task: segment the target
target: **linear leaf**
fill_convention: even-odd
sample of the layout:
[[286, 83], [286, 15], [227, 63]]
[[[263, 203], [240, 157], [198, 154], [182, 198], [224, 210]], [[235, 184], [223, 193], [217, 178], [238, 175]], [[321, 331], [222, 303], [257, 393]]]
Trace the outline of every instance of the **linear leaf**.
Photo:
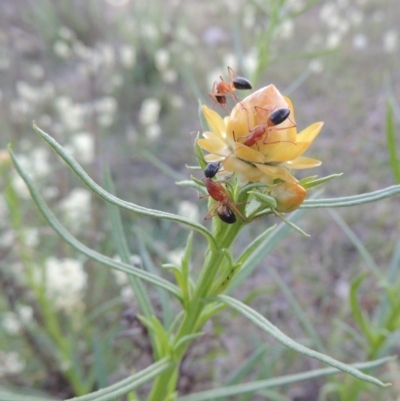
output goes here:
[[365, 203], [373, 202], [396, 195], [400, 193], [400, 185], [395, 185], [377, 191], [351, 196], [337, 198], [317, 199], [309, 199], [304, 201], [300, 208], [301, 209], [321, 208], [332, 207], [345, 207], [357, 205]]
[[133, 266], [115, 260], [99, 253], [89, 248], [73, 237], [57, 219], [47, 206], [43, 199], [34, 185], [32, 181], [22, 168], [17, 159], [11, 150], [9, 150], [11, 157], [16, 168], [21, 177], [25, 182], [36, 205], [49, 224], [58, 234], [61, 238], [77, 250], [90, 258], [113, 268], [135, 276], [160, 287], [164, 288], [180, 298], [180, 292], [179, 288], [168, 281], [148, 273]]
[[161, 211], [147, 208], [125, 201], [111, 194], [94, 182], [74, 158], [67, 153], [62, 146], [49, 135], [43, 131], [34, 124], [33, 126], [35, 130], [42, 139], [56, 152], [87, 187], [98, 196], [107, 202], [140, 215], [169, 220], [191, 228], [199, 232], [205, 236], [211, 247], [216, 248], [216, 244], [212, 235], [205, 227], [194, 221], [177, 215]]
[[172, 364], [166, 357], [139, 372], [119, 382], [107, 387], [83, 396], [71, 398], [65, 401], [112, 401], [121, 396], [124, 395], [159, 375], [164, 371], [168, 369]]
[[[117, 207], [107, 202], [107, 209], [109, 218], [111, 223], [111, 227], [114, 245], [122, 261], [127, 264], [131, 264], [131, 255], [123, 228], [120, 214]], [[135, 276], [129, 275], [129, 281], [139, 305], [140, 310], [142, 314], [149, 318], [150, 316], [155, 314], [148, 296], [144, 287], [140, 281]], [[103, 173], [103, 177], [106, 189], [111, 193], [115, 192], [114, 185], [108, 168], [106, 168]]]
[[359, 370], [328, 356], [313, 350], [298, 343], [286, 335], [264, 317], [253, 309], [239, 301], [231, 297], [224, 295], [220, 295], [215, 298], [230, 306], [241, 313], [258, 326], [267, 332], [284, 345], [298, 352], [328, 364], [344, 372], [346, 372], [362, 380], [384, 387], [388, 386], [391, 384], [386, 384], [371, 376], [364, 374]]
[[[340, 370], [333, 368], [325, 368], [321, 369], [317, 369], [302, 373], [283, 376], [271, 379], [264, 380], [229, 386], [219, 388], [205, 391], [177, 398], [177, 401], [207, 401], [211, 399], [223, 398], [226, 397], [263, 390], [265, 389], [298, 382], [324, 376], [340, 373]], [[354, 369], [369, 369], [377, 367], [387, 362], [396, 359], [392, 357], [387, 357], [370, 362], [358, 363], [348, 365]]]

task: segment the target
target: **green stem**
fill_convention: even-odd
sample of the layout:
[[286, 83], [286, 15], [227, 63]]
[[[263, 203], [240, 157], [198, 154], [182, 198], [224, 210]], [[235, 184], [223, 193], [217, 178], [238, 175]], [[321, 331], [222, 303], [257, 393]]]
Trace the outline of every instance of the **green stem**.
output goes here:
[[[230, 248], [244, 223], [240, 221], [232, 225], [221, 224], [219, 221], [215, 220], [214, 227], [218, 246], [216, 250], [209, 249], [194, 292], [186, 310], [185, 316], [175, 336], [174, 343], [176, 344], [184, 337], [197, 332], [202, 328], [198, 326], [199, 319], [207, 304], [205, 300], [209, 294], [216, 275], [224, 258], [224, 254], [221, 250]], [[190, 343], [188, 340], [180, 344], [174, 351], [173, 359], [176, 364], [172, 367], [161, 374], [155, 381], [152, 389], [148, 397], [147, 401], [160, 401], [166, 399], [168, 395], [174, 391], [178, 377], [179, 367], [181, 361]]]

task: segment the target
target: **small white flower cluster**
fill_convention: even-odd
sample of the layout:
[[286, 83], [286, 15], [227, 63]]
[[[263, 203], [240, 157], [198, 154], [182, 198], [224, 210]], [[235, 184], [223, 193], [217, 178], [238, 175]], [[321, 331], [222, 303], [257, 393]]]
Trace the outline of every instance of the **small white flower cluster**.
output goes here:
[[95, 149], [94, 138], [90, 133], [86, 132], [79, 132], [70, 137], [69, 145], [65, 147], [79, 163], [89, 164], [93, 162], [95, 157]]
[[151, 97], [146, 99], [142, 102], [139, 114], [139, 122], [145, 126], [147, 140], [148, 139], [152, 141], [158, 138], [161, 134], [161, 128], [158, 122], [159, 118], [159, 114], [161, 109], [161, 104], [159, 100], [153, 97]]
[[[39, 147], [33, 149], [28, 153], [18, 155], [18, 160], [25, 172], [29, 172], [30, 176], [34, 179], [38, 179], [47, 176], [51, 171], [51, 166], [49, 161], [49, 157], [50, 153], [48, 149]], [[30, 197], [29, 192], [22, 178], [14, 171], [11, 176], [11, 182], [14, 189], [20, 197], [26, 199]]]
[[2, 324], [3, 329], [10, 335], [15, 335], [20, 333], [23, 326], [27, 326], [32, 323], [33, 311], [32, 307], [25, 305], [21, 305], [17, 307], [16, 312], [4, 312], [1, 318]]
[[16, 352], [8, 352], [0, 351], [0, 377], [3, 377], [11, 375], [15, 375], [21, 373], [25, 369], [26, 363], [24, 359]]
[[55, 105], [59, 115], [60, 121], [67, 130], [74, 132], [74, 131], [83, 130], [87, 119], [94, 114], [97, 118], [97, 122], [100, 126], [107, 127], [111, 125], [114, 121], [115, 115], [118, 107], [116, 99], [110, 96], [105, 96], [90, 102], [79, 103], [77, 102], [73, 102], [71, 98], [67, 96], [60, 96], [55, 101]]
[[54, 257], [50, 257], [45, 261], [44, 268], [44, 275], [46, 291], [47, 296], [57, 310], [62, 310], [69, 313], [85, 309], [84, 308], [83, 298], [87, 283], [87, 275], [83, 268], [83, 263], [75, 259], [68, 258], [62, 259], [58, 259]]
[[91, 193], [84, 188], [75, 188], [60, 202], [59, 206], [64, 214], [64, 218], [68, 221], [68, 224], [72, 231], [77, 231], [90, 221], [91, 211]]

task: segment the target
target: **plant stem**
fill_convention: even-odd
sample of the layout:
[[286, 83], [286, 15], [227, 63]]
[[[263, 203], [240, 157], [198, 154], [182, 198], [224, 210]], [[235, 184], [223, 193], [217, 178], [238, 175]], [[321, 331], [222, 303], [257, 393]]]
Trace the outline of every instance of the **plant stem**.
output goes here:
[[[186, 336], [200, 331], [201, 327], [198, 327], [198, 321], [208, 303], [204, 300], [208, 296], [215, 278], [223, 261], [224, 257], [223, 249], [229, 249], [238, 234], [245, 223], [240, 221], [229, 226], [216, 220], [214, 224], [219, 235], [216, 236], [218, 246], [217, 250], [208, 250], [206, 254], [206, 258], [192, 298], [188, 304], [184, 318], [175, 336], [174, 343], [177, 344], [180, 339]], [[158, 401], [165, 400], [175, 389], [178, 378], [179, 366], [182, 359], [191, 341], [183, 342], [175, 349], [172, 357], [176, 363], [175, 365], [161, 374], [155, 381], [152, 389], [148, 397], [147, 401]]]

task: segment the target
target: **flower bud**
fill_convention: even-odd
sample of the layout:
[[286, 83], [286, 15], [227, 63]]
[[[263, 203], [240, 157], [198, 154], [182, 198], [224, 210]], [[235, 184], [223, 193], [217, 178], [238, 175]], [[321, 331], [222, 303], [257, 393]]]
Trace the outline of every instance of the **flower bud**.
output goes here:
[[306, 196], [307, 191], [303, 187], [296, 183], [284, 182], [278, 184], [271, 189], [270, 194], [277, 202], [276, 211], [286, 213], [291, 212], [298, 208], [302, 203]]

